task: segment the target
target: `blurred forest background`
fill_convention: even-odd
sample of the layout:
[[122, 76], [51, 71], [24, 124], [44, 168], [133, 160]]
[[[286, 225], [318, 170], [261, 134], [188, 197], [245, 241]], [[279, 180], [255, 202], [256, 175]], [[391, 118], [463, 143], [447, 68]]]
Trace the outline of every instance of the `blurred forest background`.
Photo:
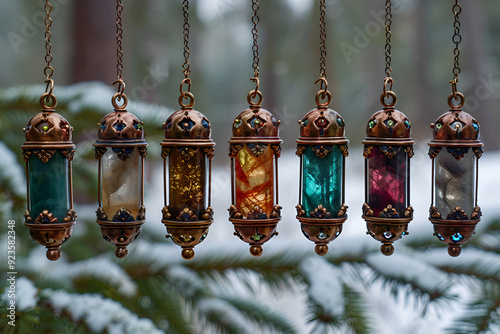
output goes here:
[[[384, 76], [384, 1], [327, 0], [327, 76], [333, 101], [330, 107], [343, 115], [350, 144], [348, 190], [349, 219], [345, 229], [326, 257], [315, 256], [312, 245], [303, 237], [293, 209], [297, 195], [297, 171], [289, 172], [288, 164], [298, 170], [298, 159], [292, 156], [298, 132], [297, 120], [314, 107], [315, 81], [319, 75], [319, 13], [317, 0], [283, 0], [261, 1], [259, 31], [260, 68], [264, 107], [280, 118], [285, 162], [282, 169], [284, 220], [278, 228], [281, 235], [265, 245], [263, 257], [255, 259], [233, 234], [226, 210], [229, 202], [227, 145], [235, 116], [247, 108], [246, 95], [252, 89], [250, 0], [191, 0], [190, 60], [196, 108], [211, 120], [216, 149], [213, 196], [217, 218], [206, 241], [197, 248], [195, 261], [182, 261], [179, 249], [165, 239], [164, 226], [160, 223], [161, 197], [160, 142], [164, 136], [160, 126], [178, 106], [179, 85], [182, 78], [182, 2], [178, 0], [124, 0], [124, 76], [130, 111], [144, 121], [149, 150], [146, 175], [148, 219], [140, 238], [131, 245], [127, 259], [115, 260], [111, 245], [102, 240], [95, 220], [97, 172], [92, 143], [97, 139], [96, 123], [112, 109], [110, 99], [115, 89], [109, 86], [116, 79], [115, 0], [53, 0], [52, 53], [58, 110], [75, 128], [73, 139], [77, 145], [74, 170], [75, 202], [78, 220], [73, 237], [62, 248], [63, 258], [53, 264], [44, 258], [46, 252], [31, 240], [21, 218], [26, 208], [24, 168], [20, 147], [24, 141], [23, 126], [39, 109], [38, 100], [44, 89], [44, 1], [1, 1], [0, 42], [0, 189], [1, 249], [6, 250], [6, 221], [13, 218], [17, 222], [18, 316], [16, 329], [5, 324], [6, 293], [0, 299], [1, 333], [119, 333], [500, 333], [500, 215], [496, 215], [498, 181], [490, 175], [497, 172], [500, 144], [498, 137], [500, 86], [500, 2], [493, 0], [462, 0], [461, 74], [458, 87], [466, 96], [465, 110], [478, 119], [486, 150], [480, 185], [480, 202], [485, 213], [477, 233], [458, 259], [451, 259], [432, 234], [432, 225], [426, 220], [430, 189], [430, 160], [426, 155], [431, 123], [446, 111], [453, 65], [453, 1], [393, 0], [392, 46], [394, 89], [398, 96], [398, 108], [412, 120], [412, 137], [417, 141], [412, 182], [425, 185], [412, 187], [417, 215], [409, 230], [414, 234], [396, 244], [396, 254], [387, 259], [378, 253], [378, 243], [364, 234], [359, 202], [349, 202], [350, 192], [362, 199], [361, 143], [368, 118], [379, 109]], [[6, 261], [6, 251], [0, 251], [1, 269]]]

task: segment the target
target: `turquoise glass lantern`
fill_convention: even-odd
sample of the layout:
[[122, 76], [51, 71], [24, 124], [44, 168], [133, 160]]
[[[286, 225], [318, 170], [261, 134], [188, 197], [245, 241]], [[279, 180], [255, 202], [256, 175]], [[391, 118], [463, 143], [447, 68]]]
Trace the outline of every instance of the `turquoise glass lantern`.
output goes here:
[[300, 136], [297, 142], [297, 154], [301, 159], [300, 168], [299, 203], [297, 207], [297, 218], [300, 222], [302, 231], [305, 236], [316, 244], [315, 251], [318, 255], [325, 255], [328, 250], [327, 244], [337, 238], [341, 233], [343, 224], [347, 218], [347, 207], [345, 203], [345, 159], [348, 155], [347, 139], [344, 135], [345, 122], [337, 112], [328, 108], [331, 98], [330, 92], [323, 93], [329, 99], [324, 103], [319, 102], [319, 96], [324, 92], [320, 91], [316, 97], [317, 107], [306, 114], [300, 122]]

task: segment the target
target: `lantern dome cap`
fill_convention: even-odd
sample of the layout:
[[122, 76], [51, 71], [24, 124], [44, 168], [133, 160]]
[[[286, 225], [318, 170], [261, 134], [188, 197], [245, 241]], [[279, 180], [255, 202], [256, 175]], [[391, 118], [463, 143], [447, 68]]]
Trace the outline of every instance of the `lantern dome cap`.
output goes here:
[[251, 106], [250, 108], [245, 110], [237, 116], [233, 123], [233, 137], [278, 137], [280, 121], [276, 119], [272, 113], [258, 106]]
[[144, 136], [143, 123], [134, 115], [124, 110], [116, 110], [104, 116], [98, 125], [99, 129], [98, 135], [98, 139], [102, 141], [117, 140], [143, 140]]
[[24, 129], [26, 141], [25, 145], [29, 145], [29, 143], [38, 144], [45, 142], [44, 144], [54, 146], [63, 145], [68, 146], [66, 145], [74, 146], [72, 139], [72, 133], [73, 129], [69, 123], [64, 117], [57, 113], [52, 111], [42, 111], [31, 118]]
[[411, 129], [411, 123], [405, 114], [393, 108], [384, 108], [371, 116], [366, 127], [366, 133], [367, 137], [374, 138], [397, 139], [410, 139]]
[[478, 122], [469, 114], [459, 109], [451, 109], [450, 111], [445, 113], [438, 118], [435, 123], [430, 124], [433, 131], [433, 139], [440, 141], [453, 141], [457, 140], [462, 141], [478, 141], [480, 127]]
[[165, 133], [165, 140], [178, 139], [211, 139], [211, 126], [209, 120], [200, 112], [190, 108], [183, 108], [173, 113], [162, 126]]
[[314, 109], [307, 113], [301, 121], [299, 121], [300, 127], [300, 137], [344, 137], [345, 130], [345, 124], [343, 118], [335, 111], [325, 107], [320, 107]]

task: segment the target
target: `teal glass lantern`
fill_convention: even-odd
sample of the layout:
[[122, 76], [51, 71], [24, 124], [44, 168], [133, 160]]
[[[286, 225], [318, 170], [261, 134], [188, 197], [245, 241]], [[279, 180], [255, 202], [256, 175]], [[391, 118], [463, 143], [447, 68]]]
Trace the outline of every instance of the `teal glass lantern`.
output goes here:
[[[61, 255], [60, 246], [70, 238], [75, 221], [76, 215], [73, 209], [72, 162], [75, 150], [75, 146], [72, 140], [72, 128], [66, 119], [54, 111], [58, 100], [51, 94], [45, 93], [40, 100], [43, 111], [32, 117], [24, 129], [26, 141], [22, 147], [23, 157], [26, 162], [27, 194], [27, 201], [28, 207], [25, 215], [25, 225], [29, 228], [32, 238], [47, 248], [47, 258], [53, 261], [58, 259]], [[52, 106], [46, 106], [47, 97], [52, 102]]]
[[98, 161], [98, 196], [97, 223], [101, 226], [102, 238], [116, 246], [115, 255], [119, 258], [125, 257], [128, 253], [127, 246], [139, 236], [142, 225], [145, 221], [144, 190], [144, 159], [147, 155], [147, 143], [144, 138], [143, 123], [125, 109], [127, 105], [127, 99], [125, 93], [120, 96], [125, 100], [121, 107], [116, 102], [121, 93], [116, 93], [112, 99], [115, 110], [104, 117], [98, 125], [98, 139], [95, 143], [95, 156]]
[[[324, 103], [320, 103], [318, 94], [316, 100], [318, 106], [305, 115], [303, 119], [299, 121], [300, 129], [300, 136], [297, 141], [297, 154], [300, 158], [299, 204], [297, 206], [297, 218], [300, 222], [302, 231], [305, 236], [316, 244], [315, 251], [318, 255], [325, 255], [328, 251], [328, 243], [336, 239], [341, 233], [343, 224], [347, 218], [347, 206], [345, 202], [345, 160], [348, 155], [347, 139], [344, 135], [345, 123], [341, 116], [333, 110], [328, 108], [331, 98], [330, 92], [326, 91], [325, 96], [329, 99]], [[324, 92], [320, 91], [320, 95]]]

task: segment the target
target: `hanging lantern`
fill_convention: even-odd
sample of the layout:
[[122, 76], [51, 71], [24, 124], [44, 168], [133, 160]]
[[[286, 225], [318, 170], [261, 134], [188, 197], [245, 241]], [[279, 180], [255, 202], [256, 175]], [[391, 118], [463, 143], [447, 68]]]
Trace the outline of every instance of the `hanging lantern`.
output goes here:
[[[461, 245], [465, 244], [474, 233], [476, 225], [480, 220], [481, 214], [480, 208], [477, 204], [478, 184], [478, 161], [482, 154], [482, 144], [479, 139], [479, 124], [473, 117], [461, 109], [464, 103], [464, 96], [460, 93], [456, 92], [447, 99], [451, 110], [443, 115], [434, 123], [430, 125], [433, 130], [433, 139], [429, 144], [430, 148], [429, 155], [432, 160], [432, 200], [429, 219], [433, 224], [436, 238], [448, 244], [448, 252], [450, 256], [459, 256], [461, 252]], [[458, 105], [453, 105], [454, 94], [460, 100]]]
[[[300, 136], [297, 142], [297, 154], [300, 158], [299, 204], [297, 206], [297, 218], [300, 222], [302, 231], [305, 236], [316, 244], [315, 251], [318, 255], [325, 255], [328, 251], [328, 243], [336, 239], [341, 233], [343, 224], [347, 218], [347, 207], [345, 203], [345, 159], [348, 154], [347, 139], [344, 135], [344, 121], [338, 113], [328, 107], [331, 101], [331, 95], [327, 88], [326, 79], [322, 78], [315, 82], [323, 81], [325, 85], [325, 91], [320, 90], [316, 95], [317, 108], [311, 110], [300, 122]], [[322, 95], [327, 98], [326, 102], [321, 103], [320, 99]]]
[[[281, 140], [278, 134], [280, 121], [277, 121], [271, 113], [261, 107], [262, 95], [258, 89], [250, 92], [247, 97], [250, 107], [238, 115], [233, 123], [233, 135], [230, 141], [229, 155], [231, 159], [231, 184], [232, 204], [229, 209], [231, 221], [235, 228], [235, 235], [251, 245], [250, 253], [255, 256], [260, 256], [262, 252], [262, 244], [278, 234], [276, 230], [277, 224], [281, 219], [281, 208], [278, 204], [278, 159], [281, 153]], [[258, 96], [258, 102], [251, 101], [254, 96]]]
[[[65, 118], [55, 112], [57, 101], [52, 92], [54, 81], [50, 79], [46, 81], [50, 86], [50, 93], [43, 94], [40, 101], [43, 111], [32, 117], [24, 129], [26, 141], [22, 147], [23, 157], [26, 162], [27, 190], [27, 198], [28, 208], [25, 214], [25, 225], [29, 228], [31, 237], [42, 245], [46, 246], [47, 250], [46, 256], [50, 260], [55, 261], [61, 256], [60, 246], [70, 238], [75, 221], [76, 215], [73, 209], [72, 162], [75, 150], [75, 146], [72, 140], [72, 133], [73, 129]], [[52, 106], [48, 106], [45, 101], [52, 101]]]
[[478, 161], [482, 154], [482, 144], [479, 140], [479, 123], [470, 115], [462, 110], [465, 100], [464, 95], [457, 91], [458, 78], [461, 71], [459, 63], [460, 50], [459, 45], [461, 41], [459, 14], [463, 11], [461, 6], [456, 0], [452, 7], [454, 15], [454, 34], [452, 40], [455, 45], [454, 56], [454, 62], [452, 86], [452, 93], [448, 98], [449, 112], [442, 115], [435, 123], [431, 124], [433, 131], [433, 139], [429, 144], [430, 148], [429, 155], [432, 160], [432, 195], [429, 219], [433, 224], [436, 237], [447, 244], [449, 255], [455, 257], [461, 254], [461, 246], [469, 240], [475, 232], [475, 228], [481, 217], [481, 208], [477, 205], [478, 189]]
[[259, 21], [258, 11], [259, 5], [258, 0], [252, 0], [253, 44], [252, 48], [254, 77], [250, 79], [256, 83], [256, 88], [246, 96], [250, 107], [238, 115], [233, 123], [232, 131], [233, 135], [230, 141], [229, 155], [231, 159], [231, 200], [232, 204], [229, 209], [230, 219], [234, 226], [235, 230], [234, 234], [244, 241], [250, 244], [250, 253], [254, 256], [260, 256], [262, 252], [262, 245], [278, 233], [276, 229], [278, 223], [281, 219], [281, 208], [278, 204], [278, 159], [281, 153], [281, 140], [278, 134], [280, 122], [268, 111], [261, 107], [263, 97], [259, 89], [259, 62], [257, 25]]
[[118, 84], [118, 90], [111, 99], [114, 111], [105, 116], [98, 125], [98, 140], [94, 143], [95, 149], [95, 156], [98, 161], [98, 197], [97, 222], [100, 226], [103, 238], [116, 246], [115, 255], [119, 258], [124, 258], [128, 253], [127, 246], [139, 236], [142, 225], [145, 221], [144, 190], [144, 159], [147, 155], [147, 143], [144, 138], [143, 124], [132, 114], [127, 112], [128, 99], [124, 92], [126, 84], [123, 80], [122, 45], [122, 36], [123, 30], [121, 16], [123, 9], [122, 0], [117, 0], [116, 12], [117, 68], [117, 79], [112, 85]]
[[[143, 160], [147, 155], [147, 143], [144, 138], [143, 124], [132, 114], [126, 111], [127, 97], [123, 92], [113, 95], [112, 102], [115, 110], [104, 117], [99, 124], [98, 139], [95, 143], [95, 156], [98, 161], [98, 197], [97, 222], [100, 226], [103, 238], [116, 246], [115, 255], [121, 259], [128, 254], [127, 246], [139, 236], [142, 225], [145, 221], [144, 190], [144, 164]], [[123, 98], [123, 105], [119, 106], [116, 101]], [[117, 79], [118, 83], [124, 87], [122, 82]]]
[[72, 133], [73, 129], [65, 118], [55, 112], [57, 100], [53, 94], [54, 84], [53, 76], [54, 70], [50, 64], [53, 59], [51, 52], [51, 34], [50, 29], [52, 22], [50, 15], [52, 8], [51, 4], [46, 0], [44, 7], [46, 14], [44, 22], [46, 27], [45, 42], [45, 56], [46, 66], [44, 70], [46, 89], [40, 100], [42, 111], [31, 118], [24, 129], [26, 142], [22, 145], [23, 157], [26, 162], [27, 196], [27, 210], [25, 214], [25, 224], [29, 229], [31, 237], [39, 243], [47, 248], [46, 257], [53, 262], [61, 257], [60, 246], [70, 238], [75, 221], [76, 215], [73, 209], [72, 162], [75, 150], [75, 146], [72, 140]]
[[[211, 207], [210, 187], [211, 183], [211, 161], [214, 155], [214, 143], [211, 137], [211, 127], [207, 118], [199, 112], [192, 109], [194, 102], [194, 96], [189, 91], [183, 92], [182, 87], [185, 83], [191, 85], [191, 80], [187, 78], [181, 82], [181, 95], [179, 99], [182, 108], [171, 115], [163, 126], [165, 133], [165, 138], [161, 143], [164, 162], [164, 196], [165, 206], [162, 211], [163, 217], [162, 221], [167, 229], [167, 238], [171, 238], [174, 243], [182, 247], [182, 255], [184, 259], [192, 259], [194, 255], [193, 247], [202, 242], [206, 237], [210, 226], [213, 221], [213, 211]], [[183, 98], [191, 99], [188, 104], [183, 104]]]
[[[391, 255], [394, 251], [393, 242], [408, 234], [408, 223], [413, 219], [413, 209], [410, 204], [410, 159], [413, 155], [413, 146], [414, 142], [410, 137], [411, 123], [404, 114], [394, 108], [397, 99], [395, 93], [387, 89], [388, 84], [392, 85], [392, 78], [385, 78], [384, 93], [380, 99], [384, 108], [371, 116], [366, 129], [367, 137], [363, 140], [364, 148], [363, 154], [365, 159], [365, 202], [363, 206], [363, 218], [367, 224], [367, 233], [377, 240], [382, 242], [381, 251], [384, 255]], [[386, 98], [392, 99], [391, 103], [385, 103]]]

